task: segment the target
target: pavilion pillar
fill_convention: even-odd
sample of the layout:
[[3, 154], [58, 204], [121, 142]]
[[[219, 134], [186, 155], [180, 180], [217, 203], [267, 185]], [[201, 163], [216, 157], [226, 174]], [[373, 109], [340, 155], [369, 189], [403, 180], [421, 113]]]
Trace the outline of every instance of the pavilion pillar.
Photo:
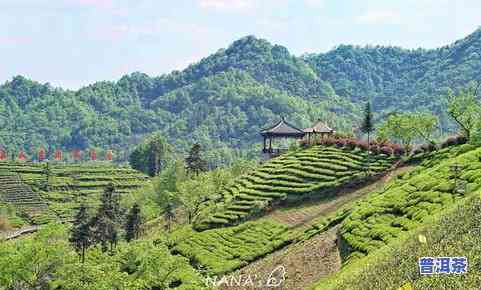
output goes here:
[[263, 137], [264, 139], [264, 143], [263, 141], [264, 145], [263, 148], [263, 152], [265, 152], [267, 148], [266, 149], [267, 144], [266, 141], [267, 141], [265, 136]]
[[270, 137], [269, 140], [269, 152], [272, 153], [272, 137]]

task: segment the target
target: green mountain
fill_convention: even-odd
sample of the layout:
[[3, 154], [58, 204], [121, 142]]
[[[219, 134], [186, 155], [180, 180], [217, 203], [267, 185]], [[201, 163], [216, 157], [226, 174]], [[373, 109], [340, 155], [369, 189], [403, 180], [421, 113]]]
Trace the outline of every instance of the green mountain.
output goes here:
[[[477, 78], [481, 65], [481, 29], [466, 38], [448, 46], [432, 50], [405, 50], [400, 48], [340, 46], [328, 53], [295, 57], [285, 48], [251, 36], [240, 39], [226, 49], [222, 49], [183, 70], [153, 78], [138, 72], [122, 77], [118, 82], [98, 82], [75, 91], [56, 88], [18, 76], [0, 86], [0, 144], [4, 144], [9, 150], [23, 148], [31, 154], [42, 144], [50, 149], [59, 148], [67, 149], [97, 147], [126, 151], [144, 135], [154, 131], [161, 131], [182, 152], [197, 140], [209, 150], [207, 155], [212, 165], [228, 162], [237, 154], [248, 151], [255, 155], [258, 147], [251, 145], [259, 143], [258, 133], [261, 128], [275, 121], [282, 115], [301, 128], [320, 118], [326, 120], [339, 131], [351, 132], [353, 127], [357, 125], [361, 102], [369, 98], [373, 98], [376, 114], [398, 110], [424, 109], [439, 113], [445, 129], [453, 129], [444, 111], [447, 102], [438, 96], [448, 88], [456, 89]], [[126, 155], [117, 153], [118, 158], [123, 159]]]

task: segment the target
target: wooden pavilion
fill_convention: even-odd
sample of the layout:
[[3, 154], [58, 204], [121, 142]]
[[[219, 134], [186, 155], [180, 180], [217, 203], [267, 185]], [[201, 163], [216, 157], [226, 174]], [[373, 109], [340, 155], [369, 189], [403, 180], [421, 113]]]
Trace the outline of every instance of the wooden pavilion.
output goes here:
[[285, 121], [283, 116], [280, 121], [271, 127], [263, 130], [259, 133], [263, 136], [264, 140], [264, 147], [262, 152], [270, 155], [271, 156], [276, 156], [282, 153], [282, 149], [272, 147], [272, 143], [273, 139], [282, 138], [302, 139], [305, 135], [305, 132], [303, 130], [299, 129]]
[[309, 142], [311, 141], [311, 137], [316, 137], [321, 136], [319, 137], [324, 138], [329, 137], [335, 134], [335, 130], [326, 125], [326, 124], [319, 119], [318, 119], [316, 123], [314, 123], [312, 127], [306, 128], [303, 131], [307, 136]]

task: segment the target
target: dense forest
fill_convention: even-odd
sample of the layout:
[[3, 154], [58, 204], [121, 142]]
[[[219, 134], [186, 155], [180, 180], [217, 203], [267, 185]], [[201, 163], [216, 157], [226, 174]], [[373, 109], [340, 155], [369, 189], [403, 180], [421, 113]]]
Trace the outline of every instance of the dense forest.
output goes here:
[[[361, 47], [342, 45], [326, 53], [294, 56], [284, 47], [250, 36], [241, 39], [181, 71], [176, 71], [155, 78], [138, 72], [127, 75], [115, 82], [98, 82], [75, 91], [56, 88], [17, 76], [0, 86], [0, 143], [11, 151], [23, 148], [30, 154], [43, 145], [51, 152], [58, 148], [65, 149], [109, 148], [125, 153], [147, 133], [160, 132], [179, 152], [186, 152], [192, 144], [197, 142], [207, 149], [206, 157], [213, 164], [228, 163], [240, 155], [256, 154], [259, 130], [284, 116], [301, 128], [320, 118], [339, 131], [351, 133], [359, 128], [364, 102], [369, 99], [373, 104], [375, 116], [380, 117], [395, 110], [411, 111], [422, 110], [438, 113], [444, 131], [455, 129], [446, 114], [447, 100], [441, 96], [449, 89], [455, 90], [480, 77], [481, 61], [481, 28], [473, 34], [448, 46], [432, 50], [421, 49], [407, 50], [395, 47]], [[116, 158], [125, 160], [126, 154], [117, 154]]]

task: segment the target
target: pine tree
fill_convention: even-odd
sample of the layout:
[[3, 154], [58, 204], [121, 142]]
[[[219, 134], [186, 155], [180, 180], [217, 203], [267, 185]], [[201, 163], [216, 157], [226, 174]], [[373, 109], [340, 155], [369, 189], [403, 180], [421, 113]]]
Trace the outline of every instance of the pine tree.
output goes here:
[[366, 104], [364, 111], [364, 117], [363, 122], [360, 129], [363, 133], [367, 134], [368, 142], [368, 172], [369, 170], [370, 148], [370, 143], [371, 143], [370, 139], [371, 135], [375, 130], [371, 104], [369, 100]]
[[189, 155], [185, 160], [186, 165], [186, 169], [189, 173], [193, 173], [197, 175], [201, 172], [206, 171], [207, 169], [207, 162], [201, 158], [201, 146], [197, 143], [192, 146]]
[[91, 231], [87, 211], [85, 204], [81, 204], [80, 208], [74, 219], [70, 237], [69, 240], [79, 254], [82, 263], [86, 262], [85, 261], [85, 252], [87, 248], [91, 245]]
[[105, 189], [103, 194], [101, 197], [101, 204], [96, 214], [92, 220], [93, 235], [96, 242], [100, 243], [104, 252], [108, 250], [108, 244], [110, 244], [110, 249], [112, 252], [117, 243], [118, 237], [118, 222], [120, 218], [120, 207], [119, 196], [115, 192], [113, 184], [109, 184]]
[[165, 208], [164, 213], [164, 218], [167, 222], [167, 230], [170, 231], [171, 229], [172, 222], [175, 218], [175, 214], [174, 209], [175, 211], [174, 204], [170, 202], [168, 202]]
[[142, 223], [140, 214], [141, 212], [139, 205], [136, 202], [132, 207], [127, 216], [127, 219], [125, 224], [124, 227], [126, 234], [126, 240], [129, 242], [134, 239], [138, 238], [140, 232], [140, 228]]

